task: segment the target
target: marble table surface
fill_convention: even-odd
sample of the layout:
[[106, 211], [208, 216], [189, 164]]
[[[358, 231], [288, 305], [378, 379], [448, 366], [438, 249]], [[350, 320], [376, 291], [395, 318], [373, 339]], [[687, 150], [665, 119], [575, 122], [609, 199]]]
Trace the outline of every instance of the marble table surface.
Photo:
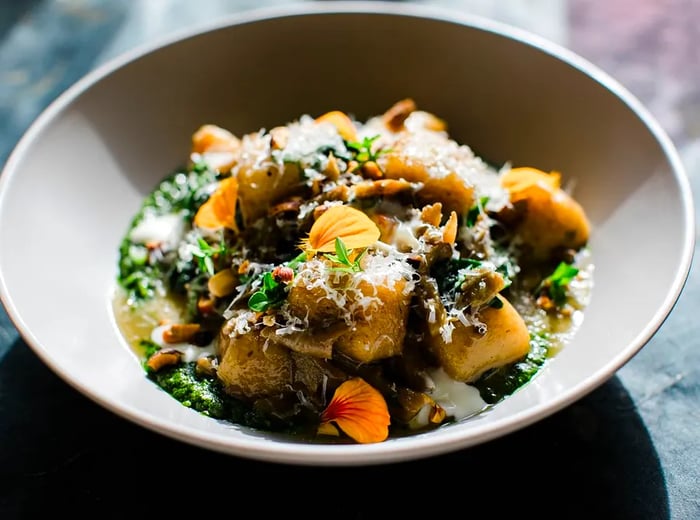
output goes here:
[[[23, 341], [4, 312], [0, 310], [0, 518], [30, 518], [64, 513], [90, 518], [183, 514], [190, 508], [202, 515], [240, 515], [241, 507], [259, 514], [310, 514], [341, 518], [415, 518], [425, 513], [443, 518], [468, 517], [476, 513], [505, 517], [525, 512], [543, 517], [621, 519], [700, 519], [700, 278], [695, 264], [675, 310], [648, 344], [612, 378], [590, 394], [549, 418], [493, 442], [451, 454], [414, 462], [366, 468], [309, 468], [268, 464], [216, 454], [161, 437], [113, 415], [67, 385], [50, 371]], [[499, 20], [537, 33], [573, 50], [615, 77], [648, 108], [677, 146], [694, 190], [700, 189], [700, 0], [448, 0], [425, 2]], [[127, 50], [193, 24], [204, 23], [224, 14], [286, 2], [279, 0], [0, 0], [0, 164], [4, 163], [18, 139], [48, 103], [87, 72]]]

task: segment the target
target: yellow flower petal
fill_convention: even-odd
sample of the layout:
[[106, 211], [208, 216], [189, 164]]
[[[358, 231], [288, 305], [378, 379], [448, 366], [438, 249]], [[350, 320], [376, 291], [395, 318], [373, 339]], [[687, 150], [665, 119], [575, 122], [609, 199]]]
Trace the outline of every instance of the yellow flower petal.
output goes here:
[[560, 186], [560, 176], [559, 172], [554, 171], [547, 173], [537, 169], [529, 167], [520, 167], [518, 168], [513, 168], [503, 174], [501, 178], [501, 185], [505, 188], [512, 194], [516, 194], [532, 186], [537, 185], [550, 191], [556, 191]]
[[200, 207], [195, 216], [194, 221], [194, 225], [199, 227], [211, 229], [218, 229], [223, 227], [238, 231], [235, 218], [238, 193], [238, 185], [235, 177], [229, 177], [221, 181], [217, 189], [204, 204]]
[[347, 435], [359, 443], [370, 443], [381, 442], [387, 439], [390, 416], [386, 402], [380, 392], [360, 378], [354, 378], [344, 382], [337, 388], [331, 401], [322, 414], [320, 432], [325, 430], [327, 424], [333, 422]]
[[308, 237], [304, 242], [304, 247], [312, 251], [323, 252], [335, 252], [335, 239], [340, 238], [348, 249], [365, 248], [373, 244], [379, 239], [381, 232], [374, 222], [364, 212], [345, 205], [339, 205], [328, 208], [314, 223]]
[[315, 119], [315, 122], [327, 122], [334, 125], [343, 139], [347, 141], [357, 141], [357, 132], [354, 124], [350, 118], [342, 111], [332, 111], [324, 114]]

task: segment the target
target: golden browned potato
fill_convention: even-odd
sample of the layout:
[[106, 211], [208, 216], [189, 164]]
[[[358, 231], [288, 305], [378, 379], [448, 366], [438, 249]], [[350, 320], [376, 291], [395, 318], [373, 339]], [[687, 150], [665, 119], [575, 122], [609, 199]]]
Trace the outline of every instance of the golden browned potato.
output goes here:
[[393, 286], [379, 285], [373, 286], [368, 283], [361, 283], [360, 289], [364, 295], [374, 295], [379, 299], [379, 303], [368, 310], [365, 316], [358, 316], [352, 328], [337, 340], [335, 347], [338, 351], [361, 363], [368, 363], [400, 354], [403, 349], [403, 344], [406, 332], [406, 322], [408, 317], [410, 294], [403, 294], [407, 282], [400, 278]]
[[[454, 211], [459, 215], [466, 214], [474, 203], [474, 186], [455, 171], [443, 172], [441, 168], [435, 166], [440, 162], [434, 157], [420, 157], [412, 155], [412, 151], [417, 146], [416, 141], [420, 141], [420, 135], [400, 139], [392, 145], [392, 151], [379, 158], [379, 162], [385, 177], [389, 179], [405, 179], [406, 181], [423, 184], [421, 188], [417, 190], [418, 201], [424, 204], [440, 202], [446, 214]], [[435, 135], [431, 132], [423, 132], [440, 145], [446, 138]]]
[[[309, 326], [326, 326], [340, 320], [345, 313], [346, 297], [342, 289], [347, 283], [349, 277], [341, 273], [336, 277], [330, 277], [326, 274], [330, 266], [322, 262], [305, 263], [290, 285], [287, 300], [290, 312], [298, 318], [308, 320]], [[327, 283], [317, 284], [318, 279], [325, 279]]]
[[287, 163], [281, 168], [277, 165], [265, 164], [261, 167], [255, 163], [242, 162], [237, 171], [239, 203], [245, 226], [249, 225], [267, 214], [269, 207], [289, 194], [300, 182], [301, 177], [298, 165], [291, 163]]
[[517, 168], [509, 171], [501, 178], [501, 183], [508, 191], [517, 216], [514, 231], [526, 247], [533, 260], [538, 261], [549, 260], [558, 249], [579, 249], [587, 243], [590, 232], [590, 226], [587, 216], [579, 203], [559, 187], [559, 174], [555, 172], [548, 174], [532, 168]]
[[292, 378], [293, 367], [290, 352], [287, 348], [270, 342], [268, 344], [255, 329], [247, 333], [231, 337], [227, 334], [231, 327], [224, 327], [220, 336], [219, 347], [220, 360], [217, 375], [227, 393], [244, 398], [253, 399], [269, 396], [273, 396], [288, 391]]
[[480, 319], [487, 327], [487, 332], [481, 335], [472, 327], [466, 327], [460, 322], [455, 322], [455, 328], [452, 332], [451, 342], [447, 343], [440, 335], [426, 336], [429, 346], [448, 375], [455, 380], [472, 383], [488, 370], [512, 363], [524, 357], [529, 352], [529, 333], [525, 323], [517, 311], [506, 299], [499, 295], [498, 297], [504, 305], [500, 308], [486, 307], [480, 312]]

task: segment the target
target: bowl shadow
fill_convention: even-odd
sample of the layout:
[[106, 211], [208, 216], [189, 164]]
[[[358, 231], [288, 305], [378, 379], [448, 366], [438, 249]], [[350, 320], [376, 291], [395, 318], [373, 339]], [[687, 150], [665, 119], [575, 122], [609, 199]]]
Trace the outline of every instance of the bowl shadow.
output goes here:
[[64, 513], [98, 515], [102, 518], [122, 518], [133, 513], [154, 514], [181, 513], [190, 503], [208, 516], [218, 511], [236, 516], [242, 510], [257, 510], [262, 514], [284, 513], [329, 514], [335, 519], [414, 518], [419, 514], [446, 517], [484, 512], [502, 517], [512, 514], [534, 513], [544, 517], [670, 519], [668, 494], [661, 464], [650, 436], [628, 392], [615, 376], [590, 394], [552, 416], [509, 435], [472, 448], [427, 459], [376, 466], [310, 467], [268, 463], [225, 455], [172, 440], [117, 417], [73, 389], [52, 372], [20, 338], [0, 363], [0, 488], [0, 517]]

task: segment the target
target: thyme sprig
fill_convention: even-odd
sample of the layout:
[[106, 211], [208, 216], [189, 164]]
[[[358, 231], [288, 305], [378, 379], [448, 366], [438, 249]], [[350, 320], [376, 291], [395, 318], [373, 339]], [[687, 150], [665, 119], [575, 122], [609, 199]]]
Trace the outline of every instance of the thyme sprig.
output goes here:
[[382, 155], [391, 151], [390, 149], [382, 148], [374, 149], [374, 142], [381, 136], [378, 134], [370, 137], [366, 137], [361, 141], [346, 141], [346, 146], [354, 155], [354, 159], [358, 162], [360, 166], [368, 162], [375, 162]]

